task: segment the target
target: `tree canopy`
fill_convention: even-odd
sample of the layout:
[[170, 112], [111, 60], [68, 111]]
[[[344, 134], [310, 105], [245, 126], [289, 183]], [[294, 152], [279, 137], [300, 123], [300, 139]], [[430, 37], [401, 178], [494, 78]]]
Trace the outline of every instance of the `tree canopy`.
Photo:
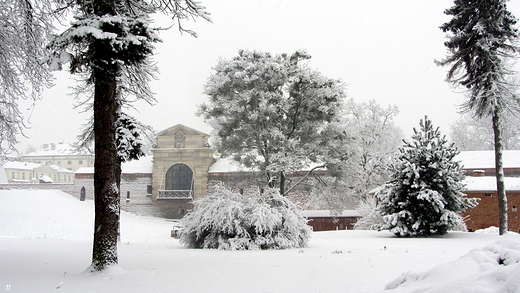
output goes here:
[[47, 14], [53, 9], [53, 0], [32, 1], [24, 0], [0, 1], [0, 158], [16, 151], [17, 135], [22, 134], [25, 128], [24, 118], [19, 110], [20, 100], [29, 100], [35, 102], [40, 99], [42, 90], [51, 85], [52, 80], [47, 67], [40, 63], [46, 56], [44, 44], [50, 39], [53, 29], [53, 22], [58, 17]]
[[313, 162], [326, 163], [328, 155], [326, 151], [329, 142], [340, 138], [342, 134], [335, 131], [333, 125], [337, 122], [344, 102], [345, 94], [344, 84], [339, 80], [325, 77], [319, 72], [308, 67], [306, 63], [311, 57], [304, 51], [297, 51], [292, 54], [273, 54], [266, 52], [240, 50], [237, 56], [228, 60], [220, 59], [204, 87], [210, 101], [201, 105], [199, 111], [206, 121], [215, 128], [218, 139], [216, 146], [222, 156], [231, 157], [243, 165], [257, 168], [266, 175], [270, 187], [275, 186], [275, 176], [279, 173], [278, 184], [283, 195], [285, 173], [303, 169]]

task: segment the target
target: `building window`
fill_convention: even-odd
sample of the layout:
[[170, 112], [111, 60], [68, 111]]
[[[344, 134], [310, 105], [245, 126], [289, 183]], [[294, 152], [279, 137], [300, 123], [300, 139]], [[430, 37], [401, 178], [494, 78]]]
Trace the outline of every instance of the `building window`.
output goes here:
[[23, 172], [22, 175], [22, 179], [25, 179], [25, 172]]
[[15, 172], [12, 172], [12, 174], [11, 178], [14, 179], [15, 179]]
[[153, 190], [152, 189], [152, 185], [147, 185], [147, 195], [150, 196], [151, 195]]
[[79, 164], [82, 165], [83, 163], [83, 161], [81, 160], [79, 160]]
[[485, 193], [485, 196], [489, 196], [489, 197], [493, 195], [490, 193]]

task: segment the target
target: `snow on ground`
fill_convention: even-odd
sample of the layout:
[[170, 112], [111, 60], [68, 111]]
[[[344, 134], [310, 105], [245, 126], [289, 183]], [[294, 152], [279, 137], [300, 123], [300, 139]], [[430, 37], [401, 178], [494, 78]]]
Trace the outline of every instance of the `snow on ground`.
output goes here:
[[119, 246], [120, 264], [102, 273], [89, 273], [86, 269], [90, 265], [93, 225], [93, 201], [82, 202], [60, 191], [20, 190], [0, 190], [0, 289], [12, 292], [280, 292], [380, 292], [386, 287], [398, 287], [390, 292], [520, 292], [520, 235], [513, 233], [501, 237], [493, 233], [472, 233], [452, 232], [443, 237], [423, 238], [397, 238], [388, 232], [364, 231], [346, 231], [314, 232], [307, 248], [275, 251], [230, 251], [187, 249], [180, 245], [178, 240], [170, 237], [172, 222], [164, 219], [136, 216], [123, 212], [121, 222], [122, 240]]

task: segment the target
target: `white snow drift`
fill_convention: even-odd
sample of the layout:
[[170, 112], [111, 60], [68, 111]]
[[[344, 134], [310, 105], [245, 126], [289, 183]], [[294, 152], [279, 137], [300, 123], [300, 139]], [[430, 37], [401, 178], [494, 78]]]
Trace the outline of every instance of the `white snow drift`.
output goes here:
[[164, 219], [134, 216], [126, 213], [122, 213], [121, 240], [119, 247], [120, 264], [102, 273], [90, 273], [85, 271], [90, 264], [93, 227], [93, 201], [82, 202], [62, 192], [30, 190], [24, 191], [0, 190], [0, 290], [7, 289], [12, 292], [232, 292], [382, 292], [385, 287], [396, 288], [385, 292], [520, 292], [520, 236], [514, 232], [502, 237], [492, 233], [473, 233], [451, 232], [441, 237], [423, 238], [396, 238], [390, 232], [362, 231], [346, 231], [314, 232], [306, 248], [279, 250], [230, 251], [186, 248], [169, 235], [173, 223]]

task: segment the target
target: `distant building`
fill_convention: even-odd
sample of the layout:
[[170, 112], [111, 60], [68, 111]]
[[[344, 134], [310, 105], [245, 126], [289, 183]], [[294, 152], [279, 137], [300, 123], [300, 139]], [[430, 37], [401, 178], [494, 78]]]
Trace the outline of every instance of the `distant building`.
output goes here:
[[[492, 226], [499, 227], [499, 210], [496, 183], [496, 178], [493, 176], [482, 176], [478, 173], [475, 174], [478, 176], [469, 176], [465, 178], [466, 189], [464, 192], [471, 198], [480, 198], [479, 203], [475, 208], [467, 210], [463, 215], [466, 219], [466, 224], [469, 231], [473, 231], [486, 228]], [[509, 230], [520, 233], [520, 213], [518, 209], [520, 206], [520, 178], [514, 177], [505, 177], [505, 186], [508, 205], [508, 224]]]
[[[453, 159], [457, 161], [461, 161], [463, 165], [463, 170], [465, 170], [467, 176], [472, 176], [475, 171], [480, 172], [484, 172], [485, 176], [495, 176], [495, 155], [493, 150], [489, 151], [463, 151]], [[520, 177], [520, 150], [503, 150], [503, 167], [505, 176], [510, 177]]]
[[75, 171], [82, 167], [93, 167], [94, 163], [94, 155], [84, 151], [79, 151], [76, 145], [61, 143], [55, 144], [54, 142], [49, 144], [44, 144], [41, 149], [22, 156], [22, 160], [25, 162], [47, 165], [55, 165], [71, 171]]
[[14, 161], [16, 162], [6, 162], [3, 166], [7, 183], [67, 183], [71, 184], [74, 182], [75, 174], [74, 172], [56, 165]]

